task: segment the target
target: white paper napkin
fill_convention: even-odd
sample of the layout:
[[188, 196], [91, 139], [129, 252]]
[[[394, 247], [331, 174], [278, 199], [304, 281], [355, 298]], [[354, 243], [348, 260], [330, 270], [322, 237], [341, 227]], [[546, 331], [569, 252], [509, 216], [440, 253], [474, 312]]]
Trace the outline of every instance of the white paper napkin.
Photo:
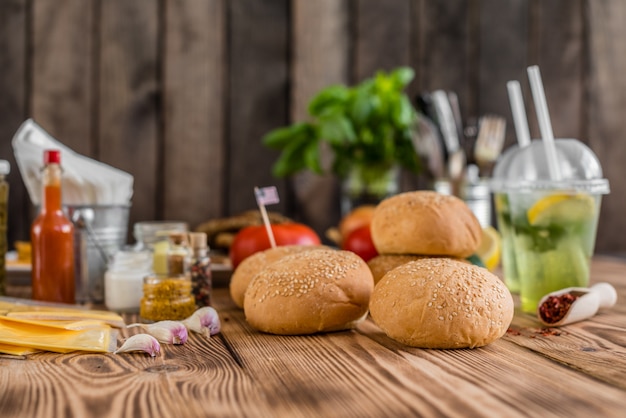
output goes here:
[[41, 200], [41, 173], [44, 151], [48, 149], [57, 149], [61, 151], [61, 165], [63, 169], [63, 204], [68, 205], [129, 205], [133, 194], [133, 176], [123, 171], [77, 153], [55, 139], [31, 119], [27, 119], [20, 127], [12, 139], [12, 144], [17, 164], [33, 205], [39, 205]]

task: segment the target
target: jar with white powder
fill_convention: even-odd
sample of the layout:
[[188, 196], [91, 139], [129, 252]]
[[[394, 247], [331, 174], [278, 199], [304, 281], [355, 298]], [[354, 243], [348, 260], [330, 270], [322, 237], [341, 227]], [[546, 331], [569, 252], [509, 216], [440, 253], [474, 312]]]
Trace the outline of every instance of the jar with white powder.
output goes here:
[[143, 295], [143, 278], [153, 273], [152, 272], [153, 255], [151, 251], [145, 250], [121, 250], [114, 255], [105, 274], [105, 301], [106, 307], [110, 310], [122, 313], [135, 313], [139, 312], [140, 301]]

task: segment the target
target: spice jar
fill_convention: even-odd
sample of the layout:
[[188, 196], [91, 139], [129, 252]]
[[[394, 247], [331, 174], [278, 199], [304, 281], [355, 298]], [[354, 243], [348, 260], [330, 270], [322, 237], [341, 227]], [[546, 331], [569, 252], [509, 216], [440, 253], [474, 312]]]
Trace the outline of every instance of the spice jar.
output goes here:
[[145, 321], [178, 320], [184, 319], [192, 315], [195, 310], [195, 301], [191, 291], [191, 281], [189, 276], [179, 276], [175, 277], [150, 275], [144, 278], [143, 283], [143, 297], [140, 304], [140, 317]]
[[211, 261], [208, 255], [207, 234], [203, 232], [193, 232], [189, 234], [192, 251], [192, 255], [190, 271], [192, 286], [192, 292], [195, 298], [197, 308], [211, 305], [212, 282]]
[[173, 232], [169, 234], [169, 244], [166, 255], [167, 259], [167, 271], [169, 276], [177, 276], [184, 275], [188, 276], [190, 274], [191, 256], [192, 256], [188, 241], [188, 233]]
[[8, 245], [7, 244], [7, 228], [8, 206], [9, 186], [4, 177], [10, 173], [10, 165], [8, 161], [4, 160], [0, 160], [0, 296], [5, 295], [6, 272], [5, 259]]
[[123, 250], [117, 252], [113, 257], [104, 276], [105, 288], [105, 303], [107, 308], [112, 311], [128, 313], [135, 313], [139, 311], [140, 301], [143, 294], [143, 279], [152, 273], [152, 252], [145, 250], [139, 251], [135, 250], [127, 251]]
[[187, 232], [188, 226], [186, 223], [178, 221], [142, 221], [134, 224], [133, 229], [133, 234], [136, 241], [135, 250], [148, 250], [152, 252], [153, 256], [153, 269], [156, 274], [167, 275], [167, 253], [169, 246], [168, 237], [171, 232]]

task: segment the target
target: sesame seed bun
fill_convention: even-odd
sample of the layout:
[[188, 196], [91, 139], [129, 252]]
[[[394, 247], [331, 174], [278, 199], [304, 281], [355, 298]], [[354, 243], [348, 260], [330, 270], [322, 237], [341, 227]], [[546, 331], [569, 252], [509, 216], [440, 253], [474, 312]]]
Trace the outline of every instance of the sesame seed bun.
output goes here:
[[370, 313], [375, 323], [391, 338], [409, 346], [424, 348], [472, 348], [486, 345], [503, 336], [512, 321], [514, 308], [512, 296], [502, 281], [486, 269], [448, 258], [425, 258], [402, 265], [388, 272], [376, 286], [372, 295], [370, 305]]
[[479, 247], [482, 235], [482, 229], [479, 222], [465, 202], [455, 196], [445, 195], [432, 191], [415, 191], [396, 195], [382, 201], [376, 208], [373, 215], [370, 227], [373, 242], [379, 254], [407, 254], [440, 255], [465, 258], [473, 254]]
[[267, 266], [275, 262], [288, 255], [300, 252], [313, 250], [321, 248], [329, 248], [325, 246], [301, 245], [287, 245], [283, 246], [279, 246], [255, 253], [243, 260], [234, 271], [231, 277], [229, 288], [230, 294], [232, 299], [238, 307], [243, 308], [244, 304], [244, 295], [249, 283], [255, 275]]
[[[411, 261], [415, 261], [420, 259], [438, 257], [446, 257], [444, 256], [431, 256], [411, 254], [379, 254], [368, 261], [367, 263], [372, 273], [376, 285], [379, 282], [385, 274], [397, 267], [398, 267]], [[458, 259], [458, 261], [469, 263], [469, 261], [462, 259]]]
[[367, 263], [372, 273], [375, 284], [379, 282], [386, 273], [399, 266], [428, 256], [421, 255], [403, 254], [380, 254], [370, 259]]
[[282, 335], [294, 335], [333, 331], [351, 328], [366, 316], [370, 298], [374, 285], [371, 273], [365, 262], [353, 252], [328, 249], [319, 250], [297, 253], [287, 256], [268, 266], [258, 273], [248, 285], [244, 299], [244, 311], [246, 319], [251, 326], [263, 332]]

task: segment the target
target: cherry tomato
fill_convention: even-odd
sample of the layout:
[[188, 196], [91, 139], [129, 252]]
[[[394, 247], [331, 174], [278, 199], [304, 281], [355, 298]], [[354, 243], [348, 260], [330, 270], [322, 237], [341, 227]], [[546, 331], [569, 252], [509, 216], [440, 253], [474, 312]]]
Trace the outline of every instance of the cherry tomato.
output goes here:
[[[264, 225], [257, 225], [244, 228], [237, 233], [230, 248], [229, 256], [234, 269], [247, 257], [257, 252], [270, 248], [271, 246], [267, 232]], [[272, 224], [271, 227], [275, 240], [276, 246], [285, 245], [320, 245], [321, 241], [319, 237], [313, 229], [301, 223], [284, 223], [282, 224]]]
[[342, 244], [342, 249], [354, 252], [362, 258], [366, 262], [377, 255], [379, 255], [374, 245], [371, 236], [370, 227], [368, 224], [357, 228], [349, 234]]

